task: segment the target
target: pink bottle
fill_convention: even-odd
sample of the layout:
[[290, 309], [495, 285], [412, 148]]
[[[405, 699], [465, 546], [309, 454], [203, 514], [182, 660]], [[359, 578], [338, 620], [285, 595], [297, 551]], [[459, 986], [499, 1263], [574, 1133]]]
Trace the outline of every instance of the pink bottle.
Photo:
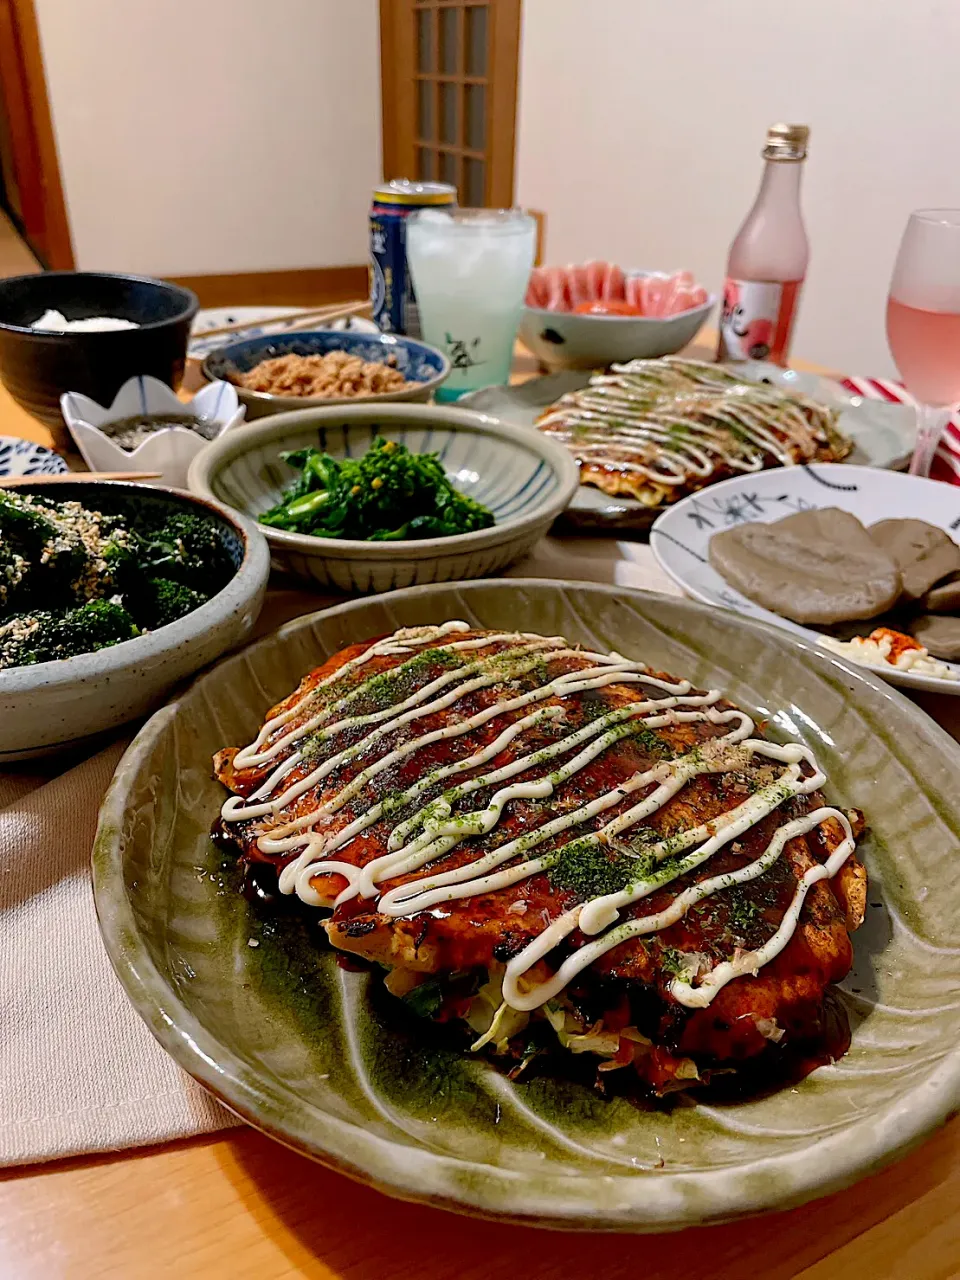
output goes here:
[[728, 363], [764, 358], [785, 366], [800, 292], [808, 265], [809, 247], [800, 206], [802, 163], [806, 157], [809, 129], [802, 125], [775, 124], [769, 128], [763, 154], [766, 164], [759, 192], [731, 247], [725, 283], [718, 360]]

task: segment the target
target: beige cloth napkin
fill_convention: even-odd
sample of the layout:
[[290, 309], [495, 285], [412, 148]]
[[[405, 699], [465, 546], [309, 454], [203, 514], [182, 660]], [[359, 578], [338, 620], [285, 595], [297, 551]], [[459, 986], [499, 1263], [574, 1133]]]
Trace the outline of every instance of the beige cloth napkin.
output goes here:
[[[0, 773], [0, 1165], [24, 1164], [187, 1137], [239, 1123], [165, 1055], [127, 1000], [99, 939], [90, 881], [89, 862], [99, 806], [131, 733], [126, 730], [122, 738], [83, 761], [43, 760]], [[598, 540], [546, 540], [511, 575], [611, 582], [676, 593], [644, 545]], [[331, 599], [299, 591], [271, 591], [258, 631], [267, 632], [292, 617], [325, 606]]]

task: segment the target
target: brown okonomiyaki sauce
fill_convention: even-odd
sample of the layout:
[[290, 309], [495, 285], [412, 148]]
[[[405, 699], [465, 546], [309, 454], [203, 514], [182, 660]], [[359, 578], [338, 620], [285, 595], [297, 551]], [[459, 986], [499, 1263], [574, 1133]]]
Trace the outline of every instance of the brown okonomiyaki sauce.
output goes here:
[[692, 1088], [748, 1096], [797, 1078], [835, 1055], [846, 1036], [820, 1009], [825, 987], [850, 969], [851, 888], [865, 887], [855, 873], [836, 898], [829, 884], [854, 853], [858, 815], [826, 805], [820, 789], [828, 779], [806, 744], [771, 742], [751, 715], [724, 699], [720, 689], [702, 690], [621, 654], [599, 654], [556, 637], [472, 630], [462, 621], [398, 631], [348, 650], [308, 675], [247, 746], [222, 748], [213, 768], [231, 795], [221, 808], [220, 846], [238, 851], [221, 864], [238, 897], [239, 927], [248, 921], [251, 981], [286, 980], [305, 999], [334, 1009], [339, 998], [329, 967], [319, 982], [317, 944], [325, 934], [349, 966], [370, 971], [357, 985], [384, 1054], [401, 1045], [411, 1067], [429, 1060], [427, 1045], [446, 1035], [448, 1056], [486, 1049], [500, 1071], [520, 1081], [539, 1075], [572, 1078], [606, 1093], [642, 1098]]
[[[790, 1027], [787, 1042], [731, 1065], [728, 1059], [718, 1062], [707, 1055], [693, 1054], [701, 1074], [701, 1081], [686, 1081], [684, 1090], [659, 1095], [630, 1069], [600, 1071], [592, 1054], [573, 1055], [559, 1046], [545, 1023], [531, 1024], [531, 1035], [517, 1049], [513, 1060], [483, 1049], [491, 1069], [521, 1084], [537, 1079], [573, 1083], [606, 1099], [622, 1098], [642, 1108], [663, 1111], [700, 1102], [716, 1105], [737, 1104], [793, 1087], [818, 1068], [841, 1059], [850, 1047], [850, 1021], [842, 989], [829, 987], [821, 1003]], [[285, 951], [295, 954], [282, 938], [286, 927], [296, 926], [319, 953], [333, 950], [322, 925], [330, 913], [306, 905], [294, 894], [281, 894], [274, 863], [243, 860], [239, 843], [219, 817], [211, 829], [211, 840], [219, 856], [227, 860], [251, 914], [272, 927]], [[672, 1019], [677, 1033], [661, 1041], [664, 1051], [677, 1052], [688, 1011], [666, 1000], [654, 984], [642, 986], [609, 976], [572, 988], [571, 995], [588, 1018], [594, 1005], [596, 1017], [620, 1004], [623, 1022], [646, 1034], [663, 1036], [664, 1025]], [[384, 1027], [414, 1042], [463, 1054], [474, 1037], [459, 1019], [455, 984], [442, 1011], [434, 1018], [420, 1017], [387, 991], [381, 982], [373, 982], [368, 994]], [[348, 953], [334, 952], [336, 966], [351, 972], [379, 972], [378, 964]], [[553, 966], [562, 962], [566, 948], [558, 948], [547, 957]], [[509, 944], [498, 959], [509, 959]]]

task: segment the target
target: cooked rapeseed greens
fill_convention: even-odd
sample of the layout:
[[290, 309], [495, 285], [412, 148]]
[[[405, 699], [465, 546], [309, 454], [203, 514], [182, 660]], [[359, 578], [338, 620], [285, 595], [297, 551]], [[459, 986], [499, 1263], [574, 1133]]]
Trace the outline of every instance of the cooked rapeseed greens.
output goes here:
[[412, 454], [403, 444], [377, 437], [363, 458], [335, 459], [313, 447], [281, 454], [282, 458], [301, 473], [281, 502], [259, 517], [261, 524], [317, 537], [375, 541], [434, 538], [470, 532], [494, 525], [494, 516], [488, 509], [454, 488], [436, 454]]

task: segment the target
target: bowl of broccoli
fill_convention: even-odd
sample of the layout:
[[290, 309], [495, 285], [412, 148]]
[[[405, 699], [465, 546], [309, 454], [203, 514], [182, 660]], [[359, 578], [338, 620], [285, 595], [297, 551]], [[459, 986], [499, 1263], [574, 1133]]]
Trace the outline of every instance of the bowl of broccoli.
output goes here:
[[269, 572], [269, 551], [256, 528], [223, 507], [182, 493], [128, 483], [83, 481], [45, 485], [40, 480], [35, 486], [0, 492], [0, 763], [60, 750], [140, 716], [157, 704], [174, 684], [243, 640], [252, 628], [262, 604]]
[[542, 433], [505, 424], [479, 412], [448, 407], [403, 404], [309, 409], [273, 416], [208, 444], [192, 463], [187, 480], [192, 491], [221, 502], [260, 523], [277, 568], [318, 584], [351, 592], [377, 592], [424, 583], [481, 577], [496, 573], [527, 553], [569, 503], [579, 484], [576, 464], [567, 450]]

